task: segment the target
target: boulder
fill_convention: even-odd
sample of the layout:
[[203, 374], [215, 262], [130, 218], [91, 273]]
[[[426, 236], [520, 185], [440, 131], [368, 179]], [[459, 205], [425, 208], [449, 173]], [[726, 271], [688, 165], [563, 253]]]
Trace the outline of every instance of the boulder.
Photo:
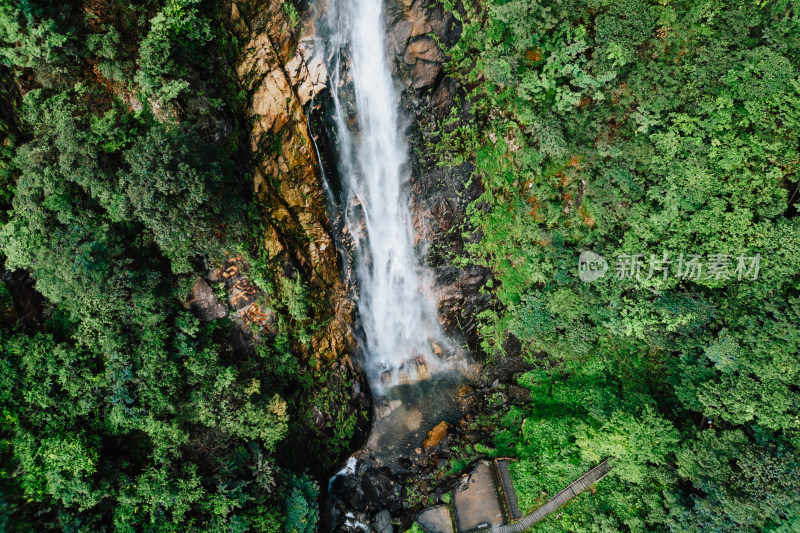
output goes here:
[[438, 424], [429, 432], [427, 437], [423, 444], [423, 448], [427, 449], [437, 445], [445, 437], [446, 437], [449, 426], [444, 420]]
[[402, 56], [405, 50], [406, 42], [411, 36], [411, 30], [413, 26], [413, 22], [409, 20], [401, 20], [390, 28], [387, 34], [387, 50], [392, 51], [397, 55]]
[[486, 374], [487, 381], [497, 381], [501, 382], [512, 383], [517, 375], [528, 371], [532, 369], [533, 365], [521, 357], [506, 357], [500, 359], [493, 365], [489, 368]]
[[442, 64], [447, 58], [433, 38], [425, 36], [413, 40], [405, 49], [404, 60], [408, 65], [413, 65], [411, 72], [410, 81], [411, 85], [417, 89], [433, 85], [434, 82], [442, 71]]
[[248, 31], [247, 25], [242, 18], [237, 4], [233, 1], [231, 4], [230, 18], [230, 22], [236, 33], [241, 34], [246, 34]]
[[356, 468], [356, 474], [360, 477], [364, 475], [371, 468], [371, 464], [369, 462], [363, 461], [359, 461]]
[[366, 499], [372, 502], [379, 502], [392, 493], [393, 489], [392, 482], [390, 477], [391, 473], [385, 466], [384, 468], [368, 470], [362, 477], [361, 482], [361, 489]]
[[343, 503], [347, 508], [356, 508], [360, 503], [364, 495], [361, 488], [361, 484], [356, 476], [349, 475], [336, 476], [333, 483], [332, 490], [333, 495]]
[[446, 61], [447, 58], [433, 38], [425, 36], [414, 40], [408, 45], [405, 52], [404, 59], [407, 64], [414, 64], [419, 60], [440, 63]]
[[321, 411], [317, 406], [313, 406], [312, 411], [312, 418], [315, 425], [319, 428], [323, 428], [326, 423], [326, 419], [324, 415]]
[[417, 376], [419, 381], [431, 380], [432, 376], [431, 372], [427, 365], [423, 361], [417, 365]]
[[212, 290], [209, 284], [203, 279], [198, 277], [192, 289], [192, 298], [188, 303], [190, 310], [203, 321], [210, 321], [223, 318], [227, 315], [228, 311], [227, 307], [220, 302]]
[[484, 438], [484, 434], [478, 430], [473, 430], [466, 433], [465, 437], [467, 441], [473, 444], [481, 442]]
[[385, 509], [377, 513], [373, 521], [373, 525], [378, 533], [393, 533], [393, 530], [391, 522], [391, 516], [388, 510]]
[[515, 385], [508, 385], [506, 391], [509, 398], [513, 403], [518, 404], [528, 404], [531, 400], [531, 393], [528, 389]]

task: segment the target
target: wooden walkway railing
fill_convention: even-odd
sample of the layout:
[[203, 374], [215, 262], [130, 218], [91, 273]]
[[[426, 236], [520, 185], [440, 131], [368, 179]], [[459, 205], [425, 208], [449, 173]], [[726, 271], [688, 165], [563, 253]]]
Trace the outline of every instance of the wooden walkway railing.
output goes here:
[[599, 464], [587, 472], [564, 489], [543, 505], [517, 522], [492, 528], [492, 533], [521, 533], [531, 527], [545, 517], [561, 507], [590, 486], [597, 482], [607, 475], [613, 467], [608, 463], [609, 459], [605, 459]]
[[512, 482], [508, 466], [510, 460], [506, 458], [496, 458], [494, 462], [497, 470], [499, 486], [503, 495], [510, 520], [516, 520], [520, 519], [524, 516], [518, 506], [518, 500], [515, 489]]

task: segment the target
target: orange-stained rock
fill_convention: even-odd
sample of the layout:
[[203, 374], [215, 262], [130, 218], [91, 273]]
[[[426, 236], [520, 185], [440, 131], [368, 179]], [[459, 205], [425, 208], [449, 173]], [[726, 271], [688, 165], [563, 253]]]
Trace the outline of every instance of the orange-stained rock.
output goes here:
[[290, 265], [298, 270], [303, 285], [309, 290], [309, 301], [326, 303], [315, 307], [310, 320], [327, 326], [315, 330], [309, 343], [297, 347], [307, 357], [339, 360], [352, 350], [354, 343], [352, 329], [354, 306], [341, 279], [334, 242], [328, 226], [328, 213], [317, 160], [308, 129], [308, 119], [304, 105], [327, 87], [328, 75], [320, 49], [315, 46], [312, 9], [301, 12], [298, 20], [290, 20], [280, 1], [258, 2], [254, 0], [239, 0], [230, 7], [232, 29], [244, 44], [237, 62], [236, 71], [242, 87], [250, 97], [246, 113], [248, 118], [251, 155], [255, 167], [253, 172], [255, 197], [263, 214], [263, 240], [270, 262], [281, 265]]
[[447, 435], [447, 431], [449, 426], [444, 420], [437, 425], [428, 433], [428, 438], [423, 442], [423, 447], [427, 449], [436, 445]]

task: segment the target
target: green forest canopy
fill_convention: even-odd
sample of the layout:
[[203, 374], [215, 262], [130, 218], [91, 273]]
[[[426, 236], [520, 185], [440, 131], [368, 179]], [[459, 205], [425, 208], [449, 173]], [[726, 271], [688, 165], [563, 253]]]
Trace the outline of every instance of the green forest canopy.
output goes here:
[[[303, 392], [314, 379], [299, 375], [300, 366], [283, 363], [296, 332], [288, 314], [275, 338], [244, 358], [237, 352], [229, 319], [203, 323], [182, 306], [194, 282], [229, 249], [259, 256], [249, 240], [258, 215], [248, 205], [247, 176], [236, 162], [242, 130], [238, 123], [226, 129], [222, 123], [240, 112], [241, 102], [231, 65], [232, 38], [221, 25], [217, 4], [200, 0], [145, 2], [3, 2], [0, 8], [3, 131], [0, 260], [7, 269], [29, 270], [46, 302], [41, 324], [26, 327], [6, 313], [0, 328], [0, 406], [4, 415], [0, 435], [0, 528], [4, 531], [313, 531], [318, 516], [316, 483], [281, 458], [280, 443], [293, 427], [302, 433]], [[1, 286], [2, 310], [11, 308], [9, 291]]]
[[[484, 346], [502, 355], [506, 331], [515, 335], [538, 368], [519, 380], [533, 392], [533, 403], [508, 414], [495, 443], [503, 453], [517, 453], [516, 481], [525, 486], [522, 502], [530, 508], [541, 502], [541, 492], [554, 493], [603, 457], [614, 456], [617, 464], [611, 479], [598, 486], [598, 498], [584, 498], [541, 527], [545, 530], [644, 531], [789, 531], [800, 526], [800, 335], [796, 326], [800, 317], [800, 223], [797, 217], [800, 147], [800, 7], [797, 2], [505, 1], [446, 3], [463, 21], [463, 37], [451, 51], [450, 73], [464, 82], [473, 117], [466, 119], [457, 113], [443, 123], [441, 137], [429, 139], [444, 165], [471, 160], [486, 191], [471, 208], [471, 225], [481, 238], [470, 249], [472, 259], [492, 268], [497, 276], [488, 288], [503, 304], [502, 311], [484, 313]], [[605, 257], [610, 267], [605, 277], [590, 283], [580, 281], [577, 257], [587, 250]], [[681, 255], [704, 264], [701, 275], [683, 275], [678, 271]], [[735, 272], [740, 258], [760, 258], [759, 271], [741, 272]], [[632, 256], [643, 264], [639, 276], [630, 270]], [[618, 275], [617, 261], [628, 262], [625, 275]], [[655, 276], [648, 268], [655, 257]]]
[[[468, 259], [491, 267], [497, 276], [487, 288], [503, 306], [484, 316], [484, 347], [497, 358], [510, 331], [536, 369], [519, 378], [533, 398], [496, 421], [495, 451], [520, 457], [514, 469], [523, 507], [532, 508], [603, 457], [614, 456], [617, 466], [592, 498], [582, 497], [538, 527], [553, 531], [793, 531], [800, 523], [800, 391], [797, 194], [800, 141], [800, 6], [797, 2], [485, 1], [445, 4], [463, 23], [462, 38], [450, 53], [449, 73], [467, 88], [471, 116], [456, 111], [429, 145], [443, 165], [470, 160], [486, 191], [472, 206], [470, 224], [479, 234]], [[2, 133], [0, 247], [6, 268], [28, 270], [48, 303], [40, 329], [4, 319], [0, 328], [0, 408], [0, 526], [6, 530], [131, 531], [215, 530], [314, 531], [318, 513], [314, 483], [279, 459], [295, 415], [289, 391], [308, 382], [306, 369], [284, 363], [294, 331], [289, 316], [279, 340], [245, 359], [234, 357], [227, 320], [202, 324], [180, 305], [194, 279], [227, 248], [250, 249], [249, 233], [256, 224], [236, 159], [240, 130], [215, 141], [213, 125], [243, 105], [225, 59], [235, 52], [214, 3], [200, 0], [116, 2], [100, 12], [89, 3], [5, 2], [0, 5]], [[679, 255], [703, 257], [761, 257], [758, 277], [681, 277], [676, 269]], [[616, 277], [616, 259], [641, 255], [646, 275], [649, 258], [671, 258], [668, 275]], [[609, 260], [606, 277], [588, 284], [578, 277], [578, 254], [589, 249]], [[0, 285], [0, 304], [10, 307], [10, 292]]]

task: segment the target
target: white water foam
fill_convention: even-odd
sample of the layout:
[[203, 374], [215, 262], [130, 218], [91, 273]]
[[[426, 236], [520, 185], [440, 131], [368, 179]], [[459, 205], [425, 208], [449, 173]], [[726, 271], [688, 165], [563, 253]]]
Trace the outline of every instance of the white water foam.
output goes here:
[[[344, 219], [355, 243], [353, 252], [360, 293], [359, 306], [366, 345], [364, 349], [368, 375], [373, 391], [380, 391], [384, 385], [415, 379], [442, 364], [432, 348], [433, 342], [451, 354], [455, 349], [441, 328], [432, 294], [432, 273], [420, 263], [414, 251], [409, 208], [407, 147], [398, 114], [398, 95], [392, 79], [384, 43], [385, 33], [381, 0], [332, 0], [328, 7], [328, 61], [334, 105], [340, 178], [342, 182]], [[349, 89], [348, 74], [352, 80], [355, 107], [351, 114], [345, 103], [350, 101], [344, 91]]]

